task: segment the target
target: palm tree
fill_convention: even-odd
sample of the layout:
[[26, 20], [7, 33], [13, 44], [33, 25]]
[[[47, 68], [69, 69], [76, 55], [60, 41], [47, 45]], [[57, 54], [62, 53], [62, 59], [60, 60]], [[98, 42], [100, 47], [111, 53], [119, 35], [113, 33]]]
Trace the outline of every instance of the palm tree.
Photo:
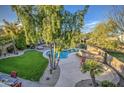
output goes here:
[[98, 75], [104, 71], [102, 64], [101, 64], [97, 62], [92, 59], [90, 59], [86, 60], [86, 61], [83, 65], [82, 63], [81, 70], [83, 73], [84, 73], [89, 71], [90, 73], [91, 78], [93, 86], [96, 87], [97, 85], [95, 77], [95, 75]]

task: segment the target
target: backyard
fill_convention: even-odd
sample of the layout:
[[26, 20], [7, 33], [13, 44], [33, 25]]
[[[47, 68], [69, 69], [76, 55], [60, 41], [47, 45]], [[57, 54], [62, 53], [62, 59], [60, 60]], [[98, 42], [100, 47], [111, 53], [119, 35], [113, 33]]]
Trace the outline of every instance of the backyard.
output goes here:
[[[124, 12], [124, 8], [120, 7], [123, 11], [116, 11], [117, 7], [109, 6], [110, 8], [108, 9], [104, 6], [93, 6], [87, 5], [83, 6], [79, 6], [79, 9], [74, 9], [75, 6], [68, 6], [70, 9], [63, 5], [55, 6], [49, 5], [41, 6], [43, 5], [37, 6], [25, 6], [11, 5], [13, 6], [1, 6], [3, 10], [5, 7], [9, 7], [10, 12], [13, 12], [15, 16], [15, 21], [10, 21], [7, 19], [10, 18], [6, 12], [6, 15], [8, 18], [2, 18], [2, 24], [0, 28], [0, 83], [2, 82], [4, 84], [12, 87], [16, 85], [14, 81], [18, 81], [16, 80], [19, 79], [20, 87], [54, 87], [52, 86], [59, 87], [96, 87], [100, 86], [105, 87], [113, 87], [124, 86], [124, 82], [121, 82], [120, 78], [124, 79], [124, 68], [124, 53], [121, 53], [124, 45], [123, 41], [119, 39], [120, 33], [124, 33], [124, 29], [122, 25], [124, 23], [123, 16]], [[111, 10], [112, 12], [109, 18], [108, 16], [104, 20], [103, 14], [99, 13], [97, 9], [101, 9], [102, 12], [103, 11], [103, 7], [108, 15]], [[98, 15], [94, 15], [96, 10], [99, 16], [103, 17], [101, 20], [94, 20], [90, 19], [91, 15], [95, 16], [99, 18]], [[93, 9], [94, 13], [90, 12], [91, 7]], [[17, 76], [14, 72], [14, 77], [12, 72], [17, 71]], [[119, 60], [113, 60], [114, 57], [118, 58]], [[113, 52], [106, 53], [109, 51], [115, 51]], [[122, 31], [118, 31], [121, 27]], [[118, 62], [120, 59], [123, 62]], [[118, 15], [120, 20], [118, 22]], [[119, 50], [121, 52], [115, 52]], [[72, 9], [73, 12], [69, 10]]]
[[26, 52], [22, 55], [17, 57], [13, 57], [5, 59], [1, 59], [0, 62], [0, 72], [6, 73], [9, 74], [12, 72], [10, 71], [17, 71], [19, 77], [29, 80], [36, 81], [38, 81], [43, 74], [48, 64], [48, 60], [44, 58], [42, 54], [40, 53], [42, 52], [38, 52], [34, 50], [29, 51]]

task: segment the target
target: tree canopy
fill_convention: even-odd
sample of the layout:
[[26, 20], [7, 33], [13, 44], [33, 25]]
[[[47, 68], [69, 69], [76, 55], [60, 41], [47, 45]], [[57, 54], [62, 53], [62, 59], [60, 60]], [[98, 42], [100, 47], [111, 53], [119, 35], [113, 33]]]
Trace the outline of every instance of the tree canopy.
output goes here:
[[112, 20], [108, 20], [107, 22], [100, 23], [97, 25], [96, 26], [93, 30], [93, 32], [91, 32], [89, 36], [89, 40], [87, 41], [87, 45], [88, 44], [99, 47], [99, 48], [106, 49], [115, 50], [113, 49], [117, 48], [118, 44], [117, 39], [115, 37], [114, 38], [112, 34], [116, 31], [117, 26], [116, 25]]

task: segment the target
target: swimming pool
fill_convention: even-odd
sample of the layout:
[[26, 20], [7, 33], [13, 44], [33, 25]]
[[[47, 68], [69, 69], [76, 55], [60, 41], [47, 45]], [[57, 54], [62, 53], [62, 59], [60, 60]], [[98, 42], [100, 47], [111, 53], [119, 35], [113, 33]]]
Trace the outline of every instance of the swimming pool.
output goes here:
[[[67, 58], [69, 54], [76, 52], [80, 51], [79, 50], [78, 48], [72, 48], [74, 49], [69, 49], [61, 51], [60, 54], [60, 59]], [[50, 54], [50, 50], [48, 51], [47, 51], [45, 55], [48, 56]], [[56, 52], [56, 57], [58, 57], [58, 54]]]

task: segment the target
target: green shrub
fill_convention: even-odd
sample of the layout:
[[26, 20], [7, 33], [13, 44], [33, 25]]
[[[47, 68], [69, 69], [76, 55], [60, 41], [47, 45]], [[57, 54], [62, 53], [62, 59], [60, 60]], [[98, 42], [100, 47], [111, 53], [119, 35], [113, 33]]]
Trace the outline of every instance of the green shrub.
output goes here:
[[26, 47], [25, 37], [23, 33], [20, 33], [18, 36], [17, 40], [16, 38], [16, 45], [17, 49], [22, 50], [24, 50]]
[[113, 83], [109, 81], [105, 80], [101, 82], [101, 86], [104, 87], [115, 87], [117, 86]]

